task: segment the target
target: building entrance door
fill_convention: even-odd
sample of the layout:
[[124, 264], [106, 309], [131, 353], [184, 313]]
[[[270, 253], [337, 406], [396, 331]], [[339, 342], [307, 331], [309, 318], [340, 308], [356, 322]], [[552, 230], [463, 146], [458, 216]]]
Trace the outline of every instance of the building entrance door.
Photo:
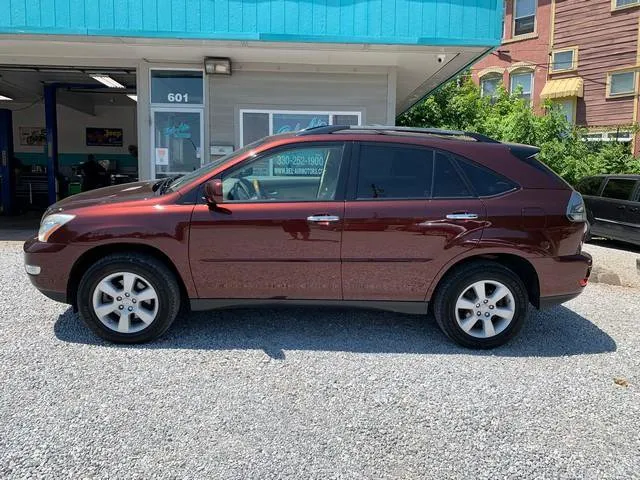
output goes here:
[[152, 125], [152, 152], [155, 178], [163, 178], [169, 176], [186, 174], [200, 167], [201, 163], [203, 147], [203, 112], [201, 108], [153, 108], [151, 113]]

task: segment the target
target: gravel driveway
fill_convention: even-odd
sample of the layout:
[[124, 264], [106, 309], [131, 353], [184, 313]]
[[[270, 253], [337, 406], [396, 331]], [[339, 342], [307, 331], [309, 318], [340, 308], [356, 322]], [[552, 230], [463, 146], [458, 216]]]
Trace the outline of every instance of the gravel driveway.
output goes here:
[[126, 347], [105, 344], [92, 335], [66, 306], [45, 299], [32, 288], [23, 272], [20, 243], [0, 243], [0, 478], [62, 478], [320, 478], [640, 478], [640, 290], [592, 284], [582, 297], [544, 313], [534, 312], [519, 338], [505, 347], [482, 353], [461, 349], [445, 339], [431, 320], [400, 314], [340, 309], [249, 309], [195, 314], [178, 320], [166, 337], [151, 345]]

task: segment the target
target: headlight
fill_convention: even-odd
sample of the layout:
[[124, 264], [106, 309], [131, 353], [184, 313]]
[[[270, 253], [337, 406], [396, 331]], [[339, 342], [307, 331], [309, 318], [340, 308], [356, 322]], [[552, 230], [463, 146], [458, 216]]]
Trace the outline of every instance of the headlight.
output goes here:
[[47, 242], [48, 238], [58, 229], [73, 219], [76, 215], [64, 214], [52, 214], [43, 218], [39, 229], [38, 236], [38, 240], [42, 242]]

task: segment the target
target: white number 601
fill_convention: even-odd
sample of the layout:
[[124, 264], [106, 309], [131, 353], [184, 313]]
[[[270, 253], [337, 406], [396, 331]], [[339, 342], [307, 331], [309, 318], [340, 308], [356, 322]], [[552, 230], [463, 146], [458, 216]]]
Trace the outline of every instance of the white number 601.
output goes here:
[[170, 93], [167, 95], [167, 99], [169, 103], [188, 103], [188, 98], [189, 94], [187, 93], [182, 94], [180, 93]]

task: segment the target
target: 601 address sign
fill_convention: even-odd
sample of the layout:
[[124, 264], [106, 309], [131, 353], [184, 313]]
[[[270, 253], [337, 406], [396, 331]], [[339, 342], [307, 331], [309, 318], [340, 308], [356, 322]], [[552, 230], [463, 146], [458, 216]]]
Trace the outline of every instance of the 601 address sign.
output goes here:
[[168, 93], [167, 98], [168, 102], [171, 103], [188, 103], [189, 101], [189, 94], [187, 93]]

